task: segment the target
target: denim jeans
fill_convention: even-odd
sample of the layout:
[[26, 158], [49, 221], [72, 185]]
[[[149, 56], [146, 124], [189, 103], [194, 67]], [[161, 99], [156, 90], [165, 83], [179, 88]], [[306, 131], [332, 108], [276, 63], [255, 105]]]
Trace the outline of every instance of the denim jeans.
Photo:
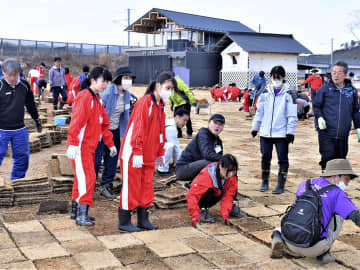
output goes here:
[[109, 148], [105, 146], [102, 140], [99, 143], [95, 153], [95, 172], [97, 177], [100, 167], [102, 159], [104, 159], [102, 176], [101, 185], [112, 184], [116, 173], [118, 158], [120, 150], [121, 143], [120, 142], [120, 131], [121, 130], [118, 129], [114, 130], [110, 130], [113, 134], [113, 139], [115, 146], [117, 150], [117, 155], [114, 157], [110, 157], [110, 152]]
[[275, 145], [278, 158], [278, 162], [280, 171], [283, 172], [287, 172], [289, 167], [288, 152], [289, 147], [289, 143], [287, 142], [286, 138], [272, 138], [260, 137], [261, 151], [262, 157], [261, 164], [262, 170], [270, 170], [271, 162], [272, 158], [273, 146]]

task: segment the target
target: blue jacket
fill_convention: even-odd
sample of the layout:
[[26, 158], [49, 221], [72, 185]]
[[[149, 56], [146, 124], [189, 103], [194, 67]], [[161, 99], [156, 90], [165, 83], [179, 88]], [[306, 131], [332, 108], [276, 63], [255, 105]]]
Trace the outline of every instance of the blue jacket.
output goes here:
[[[260, 74], [256, 74], [252, 79], [250, 83], [251, 85], [255, 87], [256, 93], [256, 97], [258, 97], [264, 90], [266, 86], [266, 80], [265, 75], [262, 79], [259, 75]], [[254, 96], [254, 91], [251, 91], [251, 98], [255, 97]]]
[[[109, 118], [110, 119], [116, 107], [118, 98], [119, 98], [119, 92], [116, 85], [115, 84], [111, 84], [111, 85], [107, 87], [105, 91], [99, 94], [103, 102]], [[129, 114], [130, 108], [130, 97], [131, 95], [129, 91], [125, 90], [124, 91], [124, 96], [125, 110], [120, 116], [119, 124], [120, 132], [120, 137], [124, 137], [128, 122], [130, 113]]]
[[285, 138], [287, 134], [295, 135], [295, 132], [298, 119], [297, 116], [297, 106], [294, 102], [290, 92], [289, 86], [286, 82], [282, 88], [280, 92], [275, 96], [272, 84], [269, 85], [267, 90], [259, 98], [257, 104], [257, 109], [252, 125], [252, 129], [258, 131], [260, 130], [260, 136], [270, 138]]
[[0, 79], [4, 78], [3, 77], [3, 74], [1, 64], [0, 65]]
[[[339, 138], [348, 136], [351, 129], [351, 122], [354, 121], [355, 128], [360, 128], [360, 116], [358, 95], [356, 89], [352, 86], [351, 81], [345, 79], [345, 86], [341, 90], [331, 81], [327, 84], [321, 87], [318, 91], [313, 104], [313, 108], [315, 116], [315, 124], [319, 133], [329, 137]], [[317, 119], [322, 116], [325, 119], [327, 128], [323, 130], [318, 129]]]

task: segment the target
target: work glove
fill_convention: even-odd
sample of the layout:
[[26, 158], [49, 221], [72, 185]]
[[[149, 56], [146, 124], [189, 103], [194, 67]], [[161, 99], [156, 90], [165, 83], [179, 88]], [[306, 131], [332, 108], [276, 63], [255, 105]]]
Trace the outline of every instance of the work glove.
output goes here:
[[40, 120], [41, 119], [37, 119], [33, 120], [35, 121], [37, 132], [41, 133], [42, 131], [42, 126]]
[[287, 142], [290, 144], [290, 143], [294, 143], [294, 138], [295, 138], [293, 134], [287, 134], [286, 137]]
[[143, 156], [141, 155], [134, 155], [133, 158], [133, 167], [136, 168], [142, 168], [143, 164]]
[[155, 161], [155, 166], [163, 166], [165, 162], [164, 156], [159, 156], [161, 157], [157, 157]]
[[228, 217], [223, 217], [223, 221], [224, 225], [230, 226], [231, 225]]
[[325, 119], [323, 117], [319, 117], [318, 120], [318, 126], [320, 130], [323, 130], [327, 128]]
[[356, 132], [358, 137], [358, 141], [360, 144], [360, 128], [358, 128]]
[[257, 135], [258, 131], [254, 130], [253, 131], [252, 129], [251, 134], [254, 139]]
[[190, 222], [192, 222], [192, 226], [195, 228], [197, 228], [197, 227], [200, 223], [200, 217], [198, 216], [194, 217], [192, 217], [192, 221]]
[[110, 151], [110, 157], [112, 158], [116, 156], [117, 154], [117, 150], [115, 146], [113, 146], [109, 149]]
[[67, 149], [67, 153], [66, 151], [67, 156], [69, 159], [74, 160], [76, 157], [79, 150], [79, 147], [78, 146], [70, 145]]

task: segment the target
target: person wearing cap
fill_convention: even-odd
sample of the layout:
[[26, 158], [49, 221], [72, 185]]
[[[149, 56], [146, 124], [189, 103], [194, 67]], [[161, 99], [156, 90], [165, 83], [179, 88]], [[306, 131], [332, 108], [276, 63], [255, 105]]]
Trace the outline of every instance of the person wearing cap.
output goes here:
[[[265, 89], [267, 81], [266, 80], [264, 71], [260, 71], [259, 73], [254, 75], [254, 76], [250, 82], [250, 85], [254, 87], [254, 89], [250, 91], [250, 93], [249, 102], [250, 106], [254, 106], [257, 98], [262, 94]], [[250, 110], [249, 111], [248, 117], [250, 117], [252, 116]]]
[[[322, 206], [322, 215], [321, 222], [325, 229], [321, 236], [321, 240], [313, 245], [307, 248], [296, 247], [287, 241], [283, 239], [280, 228], [276, 228], [272, 235], [272, 258], [281, 258], [286, 253], [297, 256], [302, 256], [316, 258], [319, 264], [326, 264], [334, 261], [336, 259], [329, 253], [332, 246], [342, 230], [344, 220], [352, 220], [356, 225], [360, 227], [360, 213], [358, 209], [344, 191], [353, 178], [359, 177], [353, 171], [349, 161], [345, 159], [335, 159], [328, 162], [324, 173], [318, 178], [312, 180], [312, 189], [317, 190], [334, 183], [338, 188], [331, 189], [321, 196]], [[298, 197], [305, 192], [307, 179], [299, 185], [296, 195]]]
[[273, 146], [275, 145], [278, 157], [279, 170], [278, 175], [278, 183], [276, 187], [271, 193], [276, 194], [283, 193], [289, 166], [288, 151], [289, 153], [289, 144], [294, 142], [295, 131], [298, 119], [297, 114], [297, 107], [293, 100], [290, 90], [289, 85], [285, 80], [286, 72], [282, 66], [274, 66], [270, 73], [272, 81], [268, 86], [267, 91], [260, 96], [258, 101], [256, 114], [253, 121], [251, 135], [255, 138], [260, 132], [260, 142], [262, 158], [261, 157], [262, 180], [260, 191], [265, 193], [269, 188], [269, 181], [271, 162], [272, 158]]
[[338, 158], [346, 158], [348, 151], [348, 140], [353, 123], [357, 133], [358, 141], [360, 142], [360, 109], [357, 91], [352, 85], [350, 80], [346, 79], [348, 71], [348, 64], [339, 60], [332, 68], [331, 81], [319, 89], [313, 103], [313, 108], [315, 116], [315, 126], [318, 133], [319, 149], [321, 156], [321, 160], [319, 164], [324, 171], [327, 161]]
[[[316, 95], [317, 92], [323, 84], [323, 82], [322, 77], [318, 74], [318, 70], [314, 69], [313, 71], [312, 69], [312, 75], [311, 75], [304, 81], [299, 85], [302, 86], [308, 83], [310, 83], [310, 90], [309, 90], [311, 98], [311, 101], [314, 102]], [[313, 116], [313, 113], [310, 113], [309, 116]]]
[[115, 73], [113, 83], [107, 87], [105, 91], [99, 94], [105, 106], [110, 122], [109, 130], [113, 133], [113, 141], [117, 150], [117, 155], [111, 157], [109, 149], [104, 146], [102, 139], [99, 143], [95, 153], [95, 171], [97, 176], [98, 174], [102, 159], [104, 160], [102, 177], [100, 190], [100, 194], [105, 197], [113, 200], [115, 196], [113, 193], [113, 181], [116, 173], [119, 151], [120, 153], [121, 140], [124, 136], [129, 119], [130, 103], [130, 99], [131, 95], [128, 89], [131, 88], [133, 81], [136, 77], [126, 65], [118, 68]]

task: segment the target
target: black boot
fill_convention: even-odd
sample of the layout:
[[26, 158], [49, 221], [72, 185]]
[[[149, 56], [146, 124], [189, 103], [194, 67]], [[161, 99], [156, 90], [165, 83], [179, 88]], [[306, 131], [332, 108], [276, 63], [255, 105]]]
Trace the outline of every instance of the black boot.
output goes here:
[[141, 228], [149, 230], [154, 230], [158, 229], [158, 227], [150, 223], [149, 219], [149, 215], [148, 208], [144, 208], [138, 207], [137, 210], [137, 215], [138, 221], [137, 225], [140, 229]]
[[54, 105], [53, 108], [55, 111], [58, 109], [57, 105]]
[[78, 210], [76, 220], [76, 224], [82, 226], [92, 226], [96, 224], [93, 221], [92, 222], [88, 216], [88, 210], [89, 206], [85, 204], [80, 204], [79, 202], [78, 206]]
[[262, 170], [262, 183], [260, 188], [260, 192], [264, 192], [268, 190], [269, 188], [269, 182], [270, 170]]
[[[77, 216], [78, 203], [76, 201], [72, 201], [71, 207], [71, 211], [70, 218], [75, 220]], [[91, 221], [95, 221], [95, 217], [88, 216]]]
[[118, 218], [119, 222], [118, 229], [123, 231], [132, 232], [140, 232], [141, 230], [137, 227], [131, 224], [131, 217], [130, 210], [124, 210], [120, 208], [118, 208]]
[[61, 109], [59, 110], [63, 109], [63, 107], [65, 104], [65, 102], [61, 100], [60, 103], [59, 109]]
[[200, 217], [200, 221], [204, 223], [215, 223], [215, 219], [210, 215], [209, 210], [208, 208], [202, 208], [201, 210]]
[[278, 176], [278, 183], [276, 187], [272, 192], [274, 194], [279, 194], [284, 193], [284, 188], [287, 176], [287, 172], [283, 172], [279, 171]]
[[232, 206], [231, 213], [230, 211], [230, 216], [234, 217], [243, 218], [241, 217], [246, 217], [247, 215], [245, 213], [241, 212], [239, 207], [237, 206], [235, 202], [234, 202]]

